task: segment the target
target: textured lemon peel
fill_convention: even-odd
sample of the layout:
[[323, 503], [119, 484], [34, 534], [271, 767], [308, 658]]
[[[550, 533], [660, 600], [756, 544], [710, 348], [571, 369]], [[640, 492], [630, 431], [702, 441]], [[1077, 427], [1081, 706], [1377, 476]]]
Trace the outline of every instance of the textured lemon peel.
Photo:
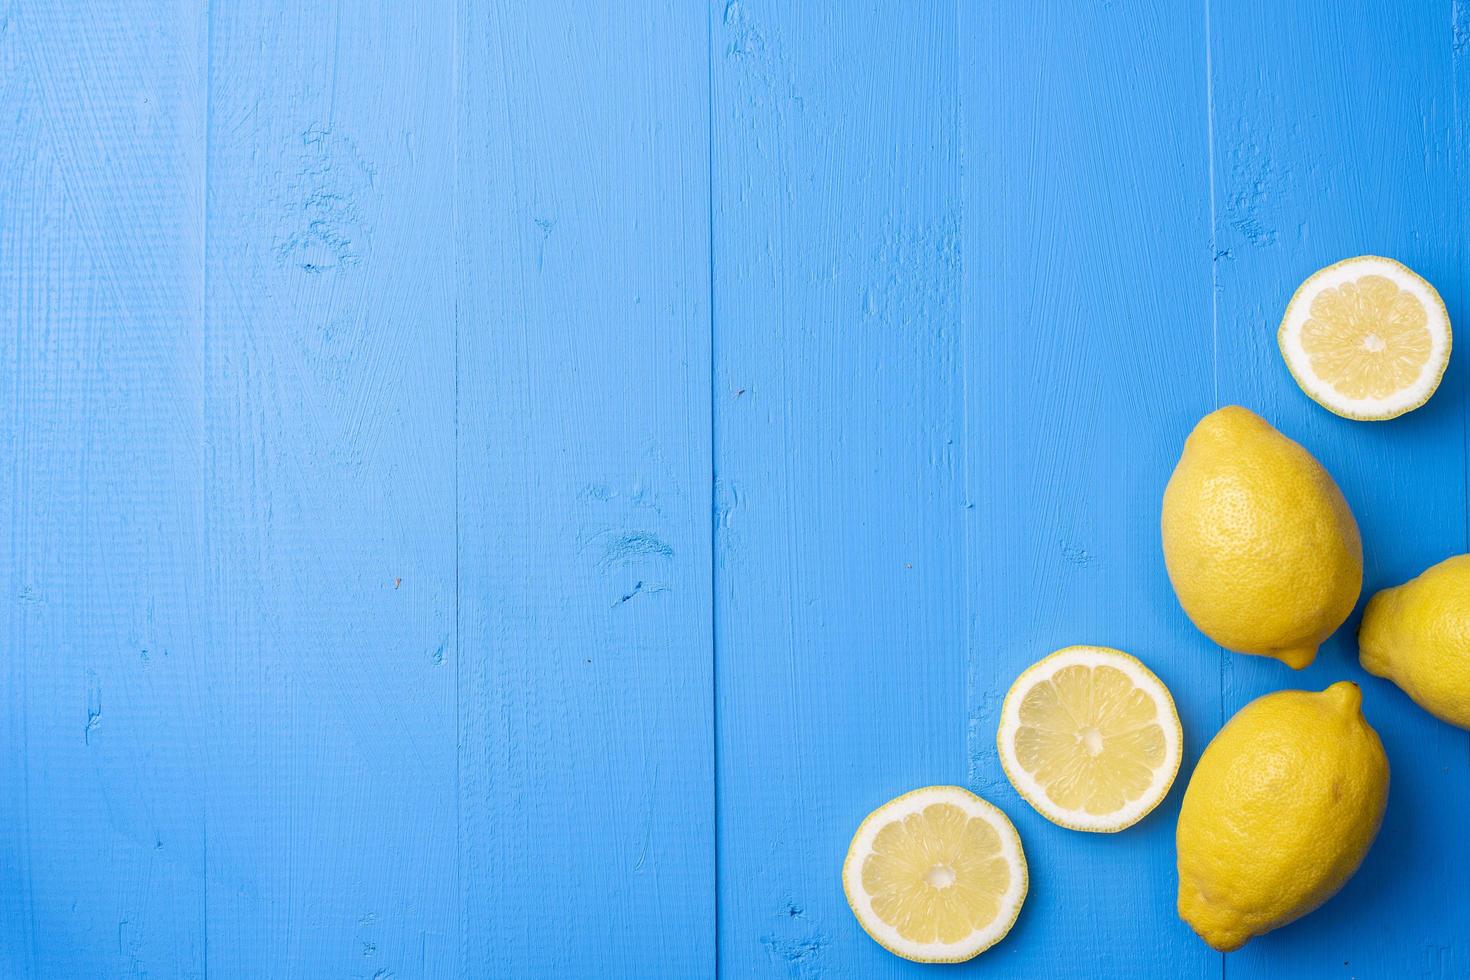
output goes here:
[[1296, 690], [1278, 691], [1256, 699], [1233, 716], [1204, 750], [1184, 795], [1176, 831], [1179, 915], [1212, 947], [1225, 953], [1237, 949], [1256, 936], [1288, 924], [1320, 907], [1355, 873], [1380, 828], [1388, 791], [1390, 769], [1380, 739], [1361, 714], [1361, 691], [1352, 682], [1339, 682], [1318, 693]]
[[1366, 606], [1359, 630], [1359, 663], [1371, 674], [1388, 679], [1401, 688], [1419, 706], [1447, 724], [1470, 729], [1470, 658], [1464, 654], [1470, 647], [1470, 553], [1443, 560], [1407, 582], [1375, 593]]
[[1236, 652], [1275, 657], [1297, 670], [1311, 663], [1320, 644], [1348, 618], [1360, 593], [1362, 580], [1362, 542], [1352, 511], [1329, 472], [1305, 449], [1245, 407], [1227, 406], [1204, 416], [1191, 432], [1165, 490], [1161, 515], [1161, 534], [1167, 572], [1180, 604], [1196, 627], [1221, 646]]

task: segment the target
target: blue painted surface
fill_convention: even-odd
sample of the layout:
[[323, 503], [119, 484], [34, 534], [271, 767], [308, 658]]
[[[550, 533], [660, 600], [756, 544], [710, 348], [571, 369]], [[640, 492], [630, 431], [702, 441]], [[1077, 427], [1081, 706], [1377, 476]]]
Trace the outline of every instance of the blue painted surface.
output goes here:
[[[767, 0], [625, 4], [444, 0], [416, 3], [0, 0], [0, 447], [0, 511], [9, 516], [0, 595], [0, 977], [792, 977], [924, 976], [866, 939], [845, 907], [837, 872], [852, 829], [879, 802], [923, 783], [964, 782], [1011, 814], [1030, 857], [1033, 889], [1012, 936], [957, 974], [1014, 977], [1470, 976], [1470, 851], [1458, 819], [1470, 803], [1470, 735], [1436, 722], [1356, 664], [1351, 621], [1305, 672], [1220, 651], [1190, 627], [1169, 591], [1157, 542], [1158, 500], [1188, 428], [1217, 404], [1247, 404], [1314, 451], [1340, 482], [1365, 534], [1367, 594], [1470, 546], [1464, 353], [1428, 407], [1382, 426], [1331, 417], [1298, 392], [1275, 351], [1274, 326], [1293, 286], [1319, 265], [1362, 251], [1398, 256], [1439, 286], [1457, 323], [1465, 312], [1470, 9], [1463, 2], [790, 4]], [[999, 697], [1024, 665], [1073, 641], [1131, 649], [1172, 686], [1186, 730], [1186, 772], [1223, 719], [1264, 691], [1358, 679], [1394, 769], [1384, 834], [1345, 891], [1313, 916], [1222, 958], [1174, 916], [1173, 825], [1184, 783], [1141, 825], [1109, 838], [1062, 831], [1034, 814], [1005, 782], [992, 748]]]

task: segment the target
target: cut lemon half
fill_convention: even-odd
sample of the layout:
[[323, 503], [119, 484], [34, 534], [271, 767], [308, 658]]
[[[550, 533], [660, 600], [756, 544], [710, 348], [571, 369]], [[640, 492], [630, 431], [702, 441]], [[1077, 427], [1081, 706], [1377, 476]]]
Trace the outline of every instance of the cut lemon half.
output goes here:
[[1003, 703], [997, 739], [1002, 766], [1013, 786], [1035, 809], [1052, 822], [1071, 829], [1096, 832], [1117, 832], [1139, 821], [1164, 799], [1177, 773], [1182, 756], [1182, 732], [1172, 697], [1162, 682], [1137, 659], [1116, 649], [1075, 645], [1059, 650], [1026, 669], [1010, 688]]
[[1028, 889], [1027, 868], [1020, 840], [1011, 822], [999, 809], [959, 786], [932, 786], [912, 791], [881, 806], [862, 822], [850, 844], [843, 870], [843, 883], [849, 904], [863, 929], [890, 952], [917, 962], [959, 962], [973, 958], [1003, 938], [1014, 924]]
[[1424, 405], [1438, 387], [1450, 358], [1452, 337], [1448, 315], [1441, 297], [1427, 281], [1399, 262], [1376, 256], [1357, 256], [1321, 269], [1300, 285], [1289, 302], [1278, 332], [1278, 343], [1292, 376], [1310, 398], [1342, 417], [1359, 420], [1388, 420]]

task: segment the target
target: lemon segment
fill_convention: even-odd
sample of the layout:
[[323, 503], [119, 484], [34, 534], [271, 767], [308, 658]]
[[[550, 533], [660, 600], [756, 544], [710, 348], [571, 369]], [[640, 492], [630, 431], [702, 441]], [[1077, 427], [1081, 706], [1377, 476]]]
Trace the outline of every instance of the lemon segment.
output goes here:
[[1441, 297], [1427, 281], [1397, 261], [1375, 256], [1358, 256], [1319, 270], [1298, 288], [1289, 303], [1278, 332], [1278, 342], [1290, 372], [1307, 395], [1336, 414], [1356, 420], [1389, 420], [1423, 405], [1438, 387], [1449, 360], [1452, 338], [1448, 315]]
[[1182, 755], [1182, 731], [1172, 697], [1159, 679], [1133, 656], [1111, 648], [1075, 645], [1055, 652], [1024, 671], [1009, 690], [1003, 704], [997, 742], [1003, 769], [1018, 793], [1048, 820], [1071, 829], [1096, 832], [1116, 832], [1136, 823], [1164, 799], [1177, 773]]
[[919, 962], [958, 962], [970, 959], [1002, 939], [1014, 924], [1028, 889], [1027, 867], [1019, 838], [1009, 819], [1000, 810], [961, 787], [931, 786], [900, 796], [868, 815], [853, 837], [843, 869], [844, 891], [859, 924], [873, 939], [898, 956]]

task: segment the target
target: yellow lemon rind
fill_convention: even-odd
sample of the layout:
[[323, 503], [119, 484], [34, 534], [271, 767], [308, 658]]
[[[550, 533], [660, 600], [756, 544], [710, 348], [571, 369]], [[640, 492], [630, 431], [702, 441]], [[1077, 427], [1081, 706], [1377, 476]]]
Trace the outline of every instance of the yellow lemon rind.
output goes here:
[[[1452, 330], [1447, 310], [1442, 298], [1432, 284], [1397, 260], [1377, 255], [1362, 255], [1344, 259], [1318, 270], [1301, 283], [1293, 293], [1278, 328], [1278, 346], [1289, 372], [1304, 394], [1323, 408], [1341, 417], [1356, 421], [1389, 421], [1422, 407], [1436, 392], [1448, 367], [1453, 345]], [[1424, 305], [1431, 319], [1437, 315], [1443, 327], [1444, 342], [1432, 379], [1417, 396], [1385, 411], [1358, 411], [1344, 404], [1334, 404], [1326, 394], [1320, 393], [1327, 383], [1314, 380], [1304, 364], [1297, 361], [1305, 356], [1294, 342], [1306, 317], [1297, 313], [1299, 300], [1309, 305], [1309, 298], [1321, 291], [1316, 287], [1321, 279], [1348, 265], [1360, 263], [1370, 267], [1375, 263], [1383, 263], [1395, 274], [1389, 277], [1402, 287], [1404, 280], [1422, 290], [1421, 299], [1432, 300]], [[1372, 274], [1372, 268], [1365, 268], [1364, 274]]]
[[[1361, 714], [1362, 690], [1356, 682], [1339, 681], [1320, 691], [1290, 689], [1270, 692], [1241, 707], [1217, 733], [1201, 755], [1184, 794], [1176, 830], [1177, 910], [1182, 920], [1210, 946], [1221, 952], [1235, 951], [1257, 937], [1295, 922], [1323, 906], [1357, 873], [1381, 828], [1391, 780], [1391, 768], [1379, 734]], [[1284, 778], [1292, 792], [1281, 793]]]
[[[999, 808], [962, 787], [949, 785], [934, 785], [913, 790], [889, 801], [871, 812], [862, 822], [853, 836], [844, 862], [842, 875], [844, 892], [850, 909], [864, 932], [887, 951], [906, 960], [922, 963], [960, 963], [974, 958], [1005, 938], [1014, 926], [1029, 890], [1029, 872], [1019, 836], [1009, 818]], [[932, 803], [956, 804], [970, 816], [985, 819], [995, 830], [1014, 874], [1006, 895], [1002, 897], [1000, 913], [988, 928], [977, 931], [961, 942], [916, 944], [904, 940], [872, 911], [871, 902], [861, 886], [861, 857], [866, 857], [879, 828], [910, 812], [918, 812]]]
[[[1095, 833], [1117, 833], [1141, 821], [1166, 798], [1176, 778], [1182, 761], [1183, 747], [1182, 729], [1171, 693], [1159, 678], [1135, 656], [1114, 648], [1086, 645], [1074, 645], [1057, 650], [1026, 668], [1011, 686], [1003, 702], [997, 733], [997, 747], [1002, 767], [1013, 787], [1029, 805], [1049, 821], [1070, 830]], [[1089, 814], [1056, 806], [1015, 757], [1014, 736], [1018, 728], [1021, 694], [1041, 675], [1049, 676], [1071, 664], [1104, 665], [1116, 667], [1153, 690], [1155, 702], [1163, 709], [1160, 724], [1164, 731], [1168, 756], [1164, 765], [1155, 771], [1155, 779], [1148, 792], [1121, 811], [1125, 816]]]
[[1416, 705], [1444, 723], [1470, 730], [1470, 663], [1461, 654], [1460, 637], [1470, 633], [1470, 554], [1457, 554], [1436, 563], [1409, 580], [1376, 592], [1366, 605], [1358, 632], [1359, 663], [1367, 673], [1390, 681]]

